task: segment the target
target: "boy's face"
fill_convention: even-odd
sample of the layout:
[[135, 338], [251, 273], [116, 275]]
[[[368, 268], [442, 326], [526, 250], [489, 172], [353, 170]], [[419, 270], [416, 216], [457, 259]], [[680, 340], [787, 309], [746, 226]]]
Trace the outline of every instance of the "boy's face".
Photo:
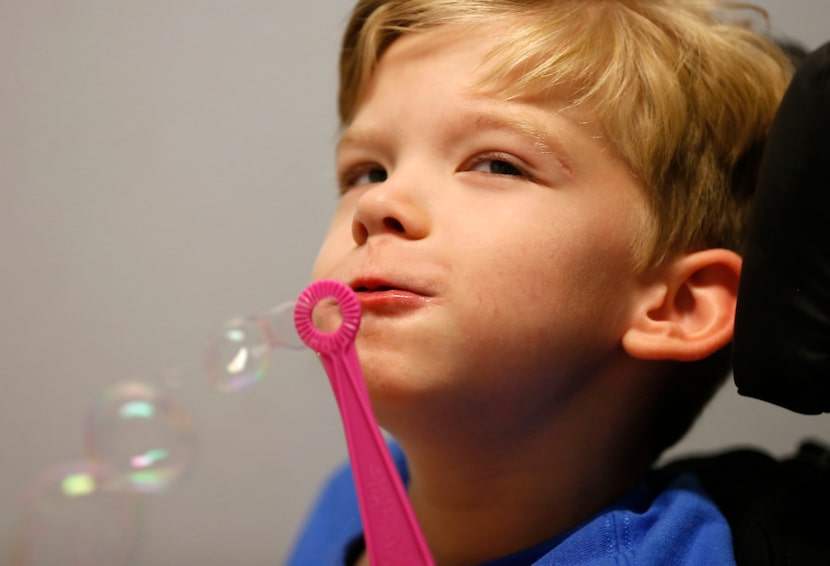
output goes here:
[[621, 356], [620, 339], [631, 317], [633, 300], [640, 288], [635, 269], [637, 241], [649, 223], [643, 191], [599, 136], [575, 114], [563, 115], [556, 101], [511, 100], [472, 90], [496, 28], [481, 27], [474, 31], [445, 28], [400, 38], [385, 52], [368, 92], [339, 144], [336, 160], [343, 193], [314, 269], [313, 278], [342, 280], [360, 293], [364, 315], [358, 339], [359, 354], [381, 424], [407, 403], [441, 401], [443, 411], [465, 408], [499, 418], [542, 414], [564, 392]]

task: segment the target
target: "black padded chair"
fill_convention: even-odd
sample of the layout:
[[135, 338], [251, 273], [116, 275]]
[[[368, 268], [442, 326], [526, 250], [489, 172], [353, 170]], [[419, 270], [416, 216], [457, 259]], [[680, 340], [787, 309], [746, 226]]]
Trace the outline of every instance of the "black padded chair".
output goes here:
[[762, 160], [739, 293], [734, 344], [734, 369], [735, 381], [741, 394], [765, 400], [801, 413], [814, 414], [830, 411], [830, 47], [830, 42], [807, 56], [800, 66], [777, 114]]
[[[734, 378], [740, 394], [756, 398], [805, 414], [830, 413], [830, 42], [804, 58], [781, 104], [763, 155], [740, 286], [734, 340]], [[808, 440], [792, 458], [778, 460], [756, 450], [740, 450], [675, 462], [669, 466], [692, 470], [699, 477], [731, 525], [737, 564], [749, 566], [830, 566], [830, 449]]]

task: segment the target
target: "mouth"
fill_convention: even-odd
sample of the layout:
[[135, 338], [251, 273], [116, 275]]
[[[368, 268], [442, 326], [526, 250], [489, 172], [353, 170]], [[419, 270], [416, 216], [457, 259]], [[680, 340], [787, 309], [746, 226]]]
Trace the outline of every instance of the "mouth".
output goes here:
[[430, 297], [422, 292], [395, 282], [378, 279], [357, 279], [351, 283], [350, 287], [355, 291], [364, 311], [373, 312], [379, 314], [400, 314], [423, 306], [429, 301]]
[[388, 285], [369, 286], [361, 285], [352, 289], [357, 293], [375, 293], [389, 291], [401, 290], [401, 289]]
[[416, 294], [416, 292], [397, 284], [378, 279], [357, 279], [350, 284], [350, 286], [357, 294], [366, 293], [378, 293], [394, 291]]

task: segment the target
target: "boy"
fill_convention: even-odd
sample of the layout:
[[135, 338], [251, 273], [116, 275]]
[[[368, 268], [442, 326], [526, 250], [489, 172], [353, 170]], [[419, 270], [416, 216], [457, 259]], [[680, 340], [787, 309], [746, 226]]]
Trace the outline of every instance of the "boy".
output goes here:
[[[759, 152], [792, 69], [772, 43], [741, 26], [723, 24], [710, 14], [724, 7], [707, 1], [360, 0], [343, 40], [339, 105], [343, 131], [336, 153], [341, 199], [312, 276], [344, 281], [358, 293], [364, 313], [357, 345], [377, 419], [397, 440], [394, 452], [407, 479], [411, 502], [437, 565], [501, 564], [732, 564], [729, 526], [693, 476], [649, 471], [658, 455], [683, 434], [727, 373], [741, 260], [738, 255]], [[293, 564], [367, 564], [353, 490], [347, 470], [332, 480], [289, 562]]]

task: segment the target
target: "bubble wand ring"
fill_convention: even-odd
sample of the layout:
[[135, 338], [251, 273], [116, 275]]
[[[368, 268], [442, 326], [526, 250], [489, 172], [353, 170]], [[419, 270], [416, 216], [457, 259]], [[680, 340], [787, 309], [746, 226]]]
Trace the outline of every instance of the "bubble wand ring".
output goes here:
[[[404, 487], [373, 414], [364, 378], [357, 355], [354, 342], [360, 324], [361, 308], [355, 293], [347, 286], [337, 281], [323, 280], [309, 285], [298, 298], [294, 313], [294, 320], [298, 334], [309, 347], [319, 354], [330, 381], [341, 415], [354, 476], [367, 550], [371, 563], [379, 566], [432, 566], [434, 563], [411, 507]], [[333, 299], [338, 304], [343, 318], [339, 328], [332, 332], [322, 332], [313, 324], [312, 313], [317, 304], [324, 299]]]

